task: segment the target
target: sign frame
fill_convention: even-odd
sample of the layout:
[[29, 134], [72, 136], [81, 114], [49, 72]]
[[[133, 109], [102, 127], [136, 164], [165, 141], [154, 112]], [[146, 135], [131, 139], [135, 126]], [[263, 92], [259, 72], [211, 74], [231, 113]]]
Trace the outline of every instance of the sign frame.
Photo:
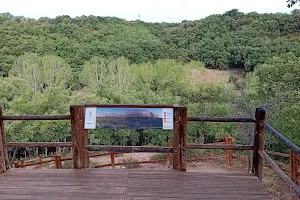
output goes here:
[[174, 105], [166, 105], [144, 104], [137, 105], [115, 104], [85, 104], [84, 123], [84, 129], [147, 129], [174, 130]]

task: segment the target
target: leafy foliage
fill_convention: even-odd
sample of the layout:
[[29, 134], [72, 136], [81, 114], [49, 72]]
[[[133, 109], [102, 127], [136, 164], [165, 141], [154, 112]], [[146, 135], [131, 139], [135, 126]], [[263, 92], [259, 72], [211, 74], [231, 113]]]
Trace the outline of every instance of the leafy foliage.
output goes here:
[[[127, 21], [122, 19], [109, 17], [84, 16], [73, 18], [66, 16], [59, 16], [53, 19], [45, 17], [38, 20], [14, 16], [8, 13], [0, 14], [0, 103], [6, 114], [69, 114], [69, 105], [83, 103], [113, 103], [150, 104], [148, 103], [187, 105], [190, 115], [217, 116], [237, 116], [252, 115], [253, 108], [263, 104], [268, 108], [268, 121], [293, 141], [300, 145], [299, 130], [299, 123], [300, 41], [299, 37], [300, 23], [300, 11], [295, 9], [291, 14], [260, 14], [253, 12], [245, 14], [234, 9], [221, 14], [212, 15], [200, 20], [177, 23], [148, 23], [140, 21]], [[70, 122], [51, 122], [43, 121], [37, 122], [13, 121], [6, 124], [7, 140], [12, 141], [70, 141]], [[164, 145], [165, 139], [172, 136], [171, 132], [165, 131], [143, 130], [94, 130], [89, 132], [90, 143], [99, 144], [132, 145], [144, 145], [151, 144]], [[235, 124], [221, 124], [191, 123], [188, 127], [188, 141], [204, 142], [212, 142], [221, 140], [226, 136], [233, 136], [241, 140], [239, 132], [250, 138], [251, 127], [245, 125], [240, 128]], [[241, 68], [248, 72], [242, 86], [244, 98], [240, 98], [237, 91], [227, 83], [194, 82], [192, 74], [195, 70], [201, 71], [203, 67], [224, 69], [233, 68]], [[268, 148], [282, 149], [282, 146], [268, 138], [267, 142]], [[238, 79], [233, 76], [230, 80], [239, 90], [240, 86]], [[249, 105], [244, 104], [245, 98]]]
[[[248, 74], [244, 84], [245, 90], [245, 94], [251, 106], [265, 105], [268, 114], [267, 119], [273, 126], [287, 137], [298, 145], [300, 145], [300, 139], [298, 135], [300, 130], [299, 122], [300, 90], [299, 81], [300, 83], [300, 59], [292, 53], [288, 53], [280, 56], [269, 59], [262, 65], [257, 66], [253, 72]], [[277, 148], [282, 148], [282, 146], [271, 139], [268, 144], [270, 148], [276, 149]]]
[[0, 72], [2, 76], [7, 76], [16, 58], [26, 53], [36, 53], [40, 55], [52, 55], [59, 56], [69, 64], [75, 73], [72, 78], [72, 83], [77, 82], [77, 77], [85, 62], [89, 61], [94, 57], [116, 58], [124, 57], [131, 63], [138, 64], [155, 61], [159, 59], [173, 59], [185, 62], [193, 60], [201, 61], [208, 67], [226, 69], [230, 67], [240, 67], [251, 71], [256, 64], [262, 64], [266, 58], [288, 52], [292, 52], [299, 57], [300, 47], [300, 41], [298, 35], [300, 28], [300, 10], [295, 10], [290, 14], [260, 14], [253, 12], [246, 14], [234, 9], [221, 14], [212, 15], [200, 20], [192, 21], [184, 21], [180, 23], [148, 23], [140, 21], [127, 21], [122, 19], [109, 17], [87, 16], [72, 18], [66, 15], [53, 18], [41, 18], [37, 20], [23, 17], [17, 17], [7, 13], [0, 14]]

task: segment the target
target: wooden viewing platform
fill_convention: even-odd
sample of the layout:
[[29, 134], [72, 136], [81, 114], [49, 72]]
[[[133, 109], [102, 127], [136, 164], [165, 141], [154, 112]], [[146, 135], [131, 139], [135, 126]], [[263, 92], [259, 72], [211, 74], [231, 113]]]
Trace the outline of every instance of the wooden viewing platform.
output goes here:
[[[300, 148], [294, 144], [271, 126], [265, 122], [266, 111], [262, 108], [256, 108], [255, 118], [227, 117], [211, 117], [187, 116], [187, 108], [170, 105], [122, 105], [92, 104], [83, 104], [70, 106], [70, 115], [38, 116], [4, 116], [0, 106], [0, 174], [0, 200], [72, 200], [115, 199], [134, 200], [167, 199], [171, 200], [192, 199], [239, 199], [243, 200], [254, 199], [272, 199], [261, 182], [262, 178], [264, 161], [270, 166], [289, 187], [299, 199], [300, 197], [300, 189], [298, 185], [298, 156], [300, 156]], [[84, 128], [86, 109], [91, 107], [130, 108], [172, 108], [173, 118], [173, 130], [172, 143], [171, 147], [153, 146], [123, 146], [91, 145], [88, 136], [88, 129]], [[251, 173], [211, 173], [187, 172], [187, 149], [209, 149], [242, 150], [252, 151]], [[172, 170], [164, 170], [158, 171], [150, 170], [90, 169], [89, 158], [90, 151], [121, 152], [125, 153], [138, 152], [172, 153]], [[4, 120], [70, 120], [72, 141], [68, 142], [7, 142], [4, 127]], [[254, 123], [253, 144], [242, 145], [238, 144], [203, 144], [187, 143], [187, 122], [220, 122], [224, 123], [233, 122]], [[73, 169], [39, 169], [31, 170], [10, 168], [8, 153], [8, 147], [72, 147], [72, 153]], [[291, 165], [291, 180], [268, 155], [264, 148], [264, 140], [265, 130], [290, 149]]]
[[79, 170], [69, 169], [37, 169], [33, 170], [23, 169], [11, 169], [0, 176], [0, 199], [3, 200], [97, 200], [154, 200], [154, 199], [177, 200], [189, 199], [193, 200], [200, 199], [211, 200], [232, 199], [249, 200], [260, 199], [267, 200], [272, 199], [262, 184], [256, 176], [246, 173], [219, 173], [181, 172], [173, 170], [159, 170], [161, 171], [132, 169], [133, 170], [111, 169], [83, 169]]

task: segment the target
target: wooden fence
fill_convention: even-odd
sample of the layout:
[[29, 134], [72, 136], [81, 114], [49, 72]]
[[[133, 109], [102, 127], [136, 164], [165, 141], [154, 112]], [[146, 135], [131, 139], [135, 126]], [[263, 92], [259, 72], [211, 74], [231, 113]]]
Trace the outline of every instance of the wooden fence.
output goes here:
[[[153, 160], [145, 161], [139, 161], [129, 162], [115, 163], [115, 155], [122, 155], [125, 153], [117, 152], [106, 152], [108, 153], [103, 153], [93, 154], [89, 155], [89, 158], [101, 157], [106, 156], [110, 156], [110, 163], [106, 164], [103, 164], [95, 166], [95, 168], [110, 167], [115, 168], [115, 166], [126, 165], [137, 165], [151, 163], [165, 163], [167, 164], [167, 168], [171, 168], [170, 167], [172, 156], [170, 153], [166, 153], [166, 159]], [[31, 166], [38, 166], [42, 167], [42, 164], [49, 163], [55, 163], [55, 167], [58, 169], [62, 169], [62, 162], [67, 161], [69, 161], [73, 159], [72, 157], [63, 158], [60, 154], [55, 154], [54, 157], [42, 158], [24, 161], [22, 158], [18, 163], [18, 161], [14, 161], [14, 168], [23, 168]], [[220, 155], [208, 156], [200, 156], [187, 158], [187, 161], [195, 161], [213, 159], [222, 158], [226, 158], [226, 162], [228, 166], [233, 166], [233, 158], [236, 158], [235, 157], [232, 150], [225, 150], [225, 153]], [[231, 137], [225, 137], [225, 142], [218, 142], [213, 144], [232, 144], [232, 143], [235, 139]], [[167, 140], [165, 147], [169, 147], [168, 141]]]
[[[187, 157], [187, 149], [213, 149], [236, 150], [249, 150], [253, 152], [251, 172], [262, 181], [262, 174], [264, 161], [278, 174], [280, 178], [286, 182], [297, 197], [300, 197], [300, 188], [293, 182], [294, 176], [290, 179], [277, 165], [268, 155], [264, 150], [264, 138], [265, 130], [281, 142], [296, 155], [300, 156], [300, 148], [294, 144], [271, 126], [265, 122], [266, 111], [262, 108], [257, 108], [255, 112], [255, 118], [235, 117], [198, 117], [200, 116], [190, 117], [187, 116], [187, 108], [170, 105], [129, 105], [107, 104], [86, 104], [82, 105], [74, 105], [70, 106], [70, 115], [34, 116], [3, 116], [1, 107], [0, 110], [0, 173], [5, 172], [9, 167], [7, 148], [16, 146], [27, 147], [72, 147], [73, 157], [72, 155], [73, 169], [89, 168], [89, 151], [96, 151], [125, 152], [147, 152], [172, 153], [172, 164], [174, 170], [186, 171], [188, 158]], [[88, 145], [88, 130], [84, 128], [84, 121], [85, 109], [89, 107], [105, 107], [138, 108], [173, 108], [173, 138], [172, 147], [134, 146], [114, 146], [92, 145]], [[32, 143], [28, 142], [6, 142], [4, 128], [4, 120], [71, 120], [71, 126], [72, 142], [65, 143], [61, 142], [46, 143], [44, 142], [40, 143], [36, 142]], [[187, 143], [187, 122], [245, 122], [254, 123], [254, 143], [249, 145], [227, 144], [201, 144]], [[291, 164], [294, 170], [298, 164], [295, 160]]]
[[[289, 158], [290, 168], [288, 169], [289, 168], [280, 167], [281, 170], [291, 175], [290, 176], [290, 177], [293, 182], [298, 185], [299, 183], [298, 179], [300, 174], [298, 170], [299, 160], [299, 156], [296, 154], [295, 154], [291, 149], [289, 154], [279, 153], [281, 152], [276, 152], [265, 150], [265, 152], [269, 155], [277, 156], [280, 157]], [[265, 164], [263, 166], [270, 167], [269, 165]]]

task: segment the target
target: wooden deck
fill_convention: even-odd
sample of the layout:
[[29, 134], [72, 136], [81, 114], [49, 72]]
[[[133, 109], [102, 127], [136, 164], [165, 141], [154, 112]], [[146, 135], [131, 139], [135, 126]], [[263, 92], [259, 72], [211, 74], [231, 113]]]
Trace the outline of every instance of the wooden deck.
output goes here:
[[158, 199], [162, 200], [205, 199], [205, 200], [212, 199], [235, 199], [248, 200], [260, 199], [267, 200], [272, 198], [266, 191], [263, 185], [256, 177], [249, 174], [235, 173], [209, 173], [181, 172], [170, 170], [155, 171], [153, 170], [128, 170], [100, 169], [65, 170], [55, 169], [51, 170], [41, 169], [36, 170], [24, 169], [11, 169], [0, 176], [0, 199], [3, 200], [94, 200], [108, 200], [112, 199], [121, 200], [149, 200]]

